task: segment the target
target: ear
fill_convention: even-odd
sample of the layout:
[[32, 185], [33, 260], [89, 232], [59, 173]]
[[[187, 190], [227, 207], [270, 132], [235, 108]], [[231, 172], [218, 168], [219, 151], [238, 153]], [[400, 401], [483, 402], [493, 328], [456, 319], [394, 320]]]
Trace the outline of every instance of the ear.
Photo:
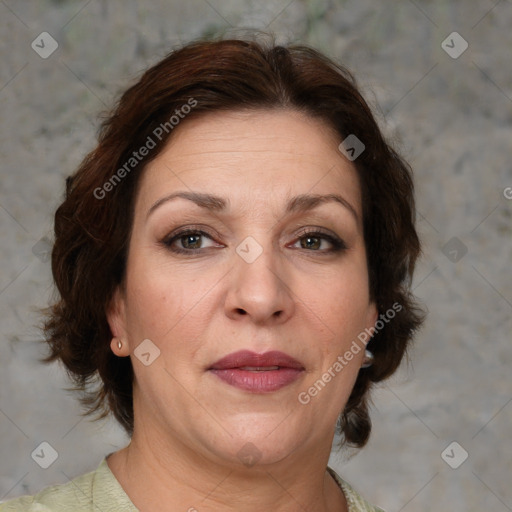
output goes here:
[[[124, 292], [120, 286], [118, 286], [113, 294], [106, 312], [107, 319], [113, 338], [111, 344], [112, 351], [117, 355], [120, 356], [128, 355], [129, 351], [128, 340], [128, 335], [126, 319], [126, 302]], [[122, 341], [122, 348], [117, 347], [117, 341]]]

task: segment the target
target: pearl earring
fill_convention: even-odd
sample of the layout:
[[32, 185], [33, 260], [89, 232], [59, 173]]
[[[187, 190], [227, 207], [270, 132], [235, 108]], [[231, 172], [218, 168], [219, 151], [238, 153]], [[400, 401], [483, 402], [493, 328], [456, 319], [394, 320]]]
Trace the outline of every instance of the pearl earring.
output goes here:
[[366, 368], [371, 367], [374, 361], [374, 356], [372, 352], [370, 350], [366, 349], [365, 352], [365, 357], [362, 365], [361, 368]]

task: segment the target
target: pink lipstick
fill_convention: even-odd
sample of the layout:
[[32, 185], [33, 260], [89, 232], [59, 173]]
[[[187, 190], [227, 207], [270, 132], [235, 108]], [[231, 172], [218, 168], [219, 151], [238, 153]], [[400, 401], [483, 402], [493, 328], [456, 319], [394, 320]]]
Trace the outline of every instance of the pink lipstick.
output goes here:
[[291, 356], [279, 351], [271, 351], [261, 354], [246, 350], [242, 350], [228, 355], [215, 362], [208, 370], [225, 382], [240, 389], [256, 393], [266, 393], [278, 390], [290, 384], [299, 378], [304, 370], [303, 365]]

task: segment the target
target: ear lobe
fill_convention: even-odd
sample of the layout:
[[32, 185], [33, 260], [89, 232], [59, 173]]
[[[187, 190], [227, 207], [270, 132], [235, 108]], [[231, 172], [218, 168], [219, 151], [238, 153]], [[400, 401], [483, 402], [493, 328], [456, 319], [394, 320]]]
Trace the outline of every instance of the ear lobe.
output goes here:
[[108, 307], [106, 313], [107, 320], [109, 324], [112, 336], [117, 338], [126, 339], [126, 330], [125, 299], [120, 287], [117, 287], [111, 299]]

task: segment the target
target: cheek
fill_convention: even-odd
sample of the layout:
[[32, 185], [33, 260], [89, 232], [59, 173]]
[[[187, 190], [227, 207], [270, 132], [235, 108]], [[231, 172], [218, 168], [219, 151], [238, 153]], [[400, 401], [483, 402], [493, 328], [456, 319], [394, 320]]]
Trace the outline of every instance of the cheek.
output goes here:
[[310, 306], [333, 332], [337, 333], [341, 329], [348, 328], [352, 324], [360, 324], [364, 322], [370, 302], [368, 279], [366, 267], [356, 262], [356, 264], [346, 265], [339, 271], [331, 273], [323, 277], [320, 281], [315, 279], [309, 279], [301, 285], [300, 295], [306, 305]]
[[134, 264], [131, 268], [131, 273], [128, 277], [127, 284], [127, 318], [128, 334], [131, 340], [132, 351], [142, 339], [148, 339], [158, 346], [160, 351], [164, 352], [165, 340], [170, 338], [185, 309], [185, 305], [181, 304], [179, 299], [181, 295], [175, 292], [176, 286], [170, 282], [165, 273], [149, 272], [150, 266], [138, 266]]
[[305, 313], [308, 317], [307, 323], [316, 333], [315, 337], [321, 347], [321, 361], [320, 366], [324, 369], [334, 363], [339, 355], [343, 355], [351, 346], [355, 340], [357, 353], [353, 356], [352, 361], [357, 361], [349, 367], [358, 367], [358, 362], [364, 349], [358, 350], [357, 346], [361, 345], [357, 337], [371, 324], [372, 308], [369, 295], [366, 266], [359, 264], [349, 266], [346, 266], [345, 270], [334, 275], [320, 283], [306, 282], [301, 286], [302, 298]]
[[185, 272], [172, 269], [167, 265], [157, 262], [153, 265], [148, 264], [148, 260], [143, 261], [142, 257], [138, 262], [134, 260], [130, 270], [127, 289], [129, 306], [127, 312], [129, 334], [135, 340], [149, 338], [165, 353], [177, 350], [193, 350], [207, 326], [216, 297], [215, 290], [207, 293], [213, 286], [208, 280], [208, 276], [189, 275]]

